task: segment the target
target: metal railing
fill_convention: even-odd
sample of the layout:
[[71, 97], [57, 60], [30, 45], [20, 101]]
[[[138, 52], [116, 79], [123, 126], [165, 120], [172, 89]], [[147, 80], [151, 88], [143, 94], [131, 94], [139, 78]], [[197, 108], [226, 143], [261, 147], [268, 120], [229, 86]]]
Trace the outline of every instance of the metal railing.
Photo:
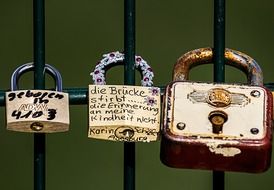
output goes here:
[[[222, 83], [225, 82], [225, 55], [224, 57], [225, 51], [225, 0], [215, 0], [214, 3], [214, 46], [213, 50], [214, 72], [214, 82]], [[225, 188], [224, 185], [224, 179], [225, 173], [222, 171], [213, 171], [213, 190], [221, 190]]]
[[[45, 61], [45, 4], [44, 0], [33, 0], [33, 3], [34, 47], [33, 51], [35, 68], [34, 73], [34, 89], [45, 89], [45, 77], [44, 73]], [[124, 0], [124, 47], [125, 59], [124, 80], [124, 84], [129, 85], [135, 85], [135, 71], [134, 67], [135, 47], [135, 0]], [[225, 0], [214, 0], [214, 77], [214, 82], [224, 82], [225, 67], [224, 62], [225, 36]], [[45, 178], [46, 168], [45, 162], [46, 162], [46, 134], [34, 134], [34, 156], [33, 160], [34, 168], [34, 190], [46, 190], [45, 184], [46, 184]], [[130, 143], [124, 142], [124, 190], [135, 190], [135, 143]], [[69, 99], [70, 105], [82, 105], [88, 103], [87, 96], [88, 92], [87, 88], [74, 88], [66, 89], [65, 87], [65, 92], [69, 93]], [[213, 171], [213, 190], [220, 190], [224, 189], [224, 172], [220, 171]], [[0, 106], [5, 106], [5, 98], [4, 93], [6, 92], [2, 90], [0, 93]], [[274, 84], [266, 84], [265, 86], [274, 91]]]

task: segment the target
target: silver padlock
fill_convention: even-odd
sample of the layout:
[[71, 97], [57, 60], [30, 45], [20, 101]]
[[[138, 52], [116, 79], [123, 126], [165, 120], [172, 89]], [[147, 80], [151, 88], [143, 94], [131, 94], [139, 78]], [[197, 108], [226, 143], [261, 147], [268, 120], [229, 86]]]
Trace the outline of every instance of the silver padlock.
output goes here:
[[56, 91], [42, 90], [18, 90], [18, 81], [21, 75], [26, 72], [30, 71], [34, 69], [33, 63], [28, 63], [18, 67], [13, 73], [11, 79], [11, 91], [6, 92], [6, 110], [7, 130], [23, 132], [42, 133], [46, 133], [63, 132], [69, 130], [69, 107], [68, 94], [62, 92], [62, 78], [60, 74], [57, 69], [48, 64], [45, 65], [45, 71], [51, 75], [55, 79], [56, 87]]
[[139, 56], [135, 56], [135, 68], [139, 70], [142, 74], [142, 86], [110, 85], [105, 85], [105, 72], [110, 65], [121, 64], [124, 60], [124, 54], [119, 52], [114, 52], [104, 55], [102, 60], [97, 64], [93, 72], [91, 73], [94, 85], [89, 85], [89, 124], [88, 137], [93, 138], [116, 141], [139, 142], [144, 142], [157, 141], [160, 129], [160, 89], [156, 87], [152, 87], [153, 81], [152, 83], [153, 73], [151, 67]]

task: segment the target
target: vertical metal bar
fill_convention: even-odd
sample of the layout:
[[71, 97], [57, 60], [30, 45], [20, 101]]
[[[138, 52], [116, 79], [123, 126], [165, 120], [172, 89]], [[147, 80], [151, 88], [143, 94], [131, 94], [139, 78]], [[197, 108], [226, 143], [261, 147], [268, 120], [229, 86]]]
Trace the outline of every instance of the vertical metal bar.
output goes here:
[[[134, 85], [135, 83], [135, 70], [134, 66], [135, 60], [135, 0], [124, 0], [124, 46], [125, 60], [124, 79], [124, 83], [127, 85]], [[134, 190], [135, 188], [135, 143], [124, 142], [124, 190]]]
[[225, 189], [224, 182], [225, 176], [225, 172], [221, 171], [213, 171], [213, 190], [223, 190]]
[[[35, 65], [34, 72], [34, 89], [45, 89], [45, 78], [44, 74], [45, 60], [45, 5], [44, 0], [33, 0], [33, 30], [34, 36], [33, 40], [34, 64]], [[34, 190], [45, 190], [45, 134], [34, 134]]]
[[[225, 0], [214, 0], [214, 46], [213, 50], [214, 50], [213, 54], [214, 68], [214, 82], [220, 82], [220, 83], [225, 81], [225, 60], [224, 56], [225, 50]], [[225, 173], [222, 171], [213, 171], [213, 190], [224, 190], [225, 188], [224, 181], [225, 177]]]
[[225, 78], [225, 60], [224, 56], [225, 50], [225, 0], [214, 0], [214, 54], [213, 52], [214, 58], [214, 82], [224, 82]]

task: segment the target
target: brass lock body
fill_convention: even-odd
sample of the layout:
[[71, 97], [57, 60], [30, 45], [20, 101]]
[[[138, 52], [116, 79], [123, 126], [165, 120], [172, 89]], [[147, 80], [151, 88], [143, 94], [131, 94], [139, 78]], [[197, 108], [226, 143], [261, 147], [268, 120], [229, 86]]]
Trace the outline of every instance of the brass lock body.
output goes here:
[[60, 74], [55, 68], [50, 65], [46, 64], [45, 67], [46, 72], [53, 76], [56, 81], [56, 91], [42, 90], [18, 90], [18, 86], [17, 83], [20, 77], [23, 73], [34, 69], [34, 65], [31, 63], [27, 63], [17, 68], [12, 75], [11, 82], [11, 91], [6, 93], [5, 100], [6, 98], [6, 110], [7, 130], [22, 132], [41, 133], [51, 133], [69, 131], [69, 109], [68, 94], [62, 92], [62, 79]]
[[[270, 165], [271, 157], [272, 117], [272, 96], [271, 92], [262, 86], [261, 73], [259, 67], [253, 59], [241, 53], [231, 50], [226, 49], [226, 54], [227, 64], [240, 68], [244, 71], [248, 69], [249, 81], [252, 85], [220, 84], [193, 82], [185, 80], [188, 75], [189, 65], [197, 63], [202, 64], [210, 62], [212, 57], [212, 51], [209, 47], [203, 49], [195, 50], [181, 57], [175, 66], [174, 75], [174, 82], [170, 83], [166, 89], [164, 108], [163, 132], [161, 146], [161, 161], [169, 167], [184, 168], [205, 169], [223, 171], [262, 172], [268, 169]], [[180, 68], [185, 68], [186, 71], [180, 73]], [[202, 57], [202, 60], [196, 60]], [[241, 58], [239, 61], [235, 58]]]

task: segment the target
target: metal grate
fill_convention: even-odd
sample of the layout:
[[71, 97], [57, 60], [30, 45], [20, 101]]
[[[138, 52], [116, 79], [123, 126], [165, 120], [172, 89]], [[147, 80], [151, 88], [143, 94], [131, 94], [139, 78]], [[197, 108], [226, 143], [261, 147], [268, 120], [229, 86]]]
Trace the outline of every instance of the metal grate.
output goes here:
[[[33, 3], [34, 47], [34, 61], [35, 65], [34, 78], [34, 89], [45, 89], [45, 77], [43, 72], [45, 64], [45, 4], [44, 0], [34, 0]], [[124, 0], [124, 42], [125, 62], [124, 83], [128, 85], [135, 85], [134, 54], [135, 56], [135, 0]], [[224, 60], [225, 36], [225, 0], [214, 0], [214, 82], [224, 82], [224, 75], [225, 71]], [[45, 165], [46, 159], [46, 151], [45, 134], [34, 134], [34, 190], [46, 190], [45, 183], [46, 185], [45, 177], [46, 169]], [[124, 190], [134, 190], [136, 185], [135, 184], [135, 143], [124, 143]], [[82, 105], [87, 104], [87, 88], [71, 88], [63, 90], [69, 93], [70, 105]], [[213, 190], [220, 190], [224, 189], [224, 172], [217, 171], [213, 171]], [[0, 105], [5, 107], [4, 95], [4, 91], [0, 91]], [[274, 84], [266, 84], [266, 86], [272, 90], [274, 90]]]

